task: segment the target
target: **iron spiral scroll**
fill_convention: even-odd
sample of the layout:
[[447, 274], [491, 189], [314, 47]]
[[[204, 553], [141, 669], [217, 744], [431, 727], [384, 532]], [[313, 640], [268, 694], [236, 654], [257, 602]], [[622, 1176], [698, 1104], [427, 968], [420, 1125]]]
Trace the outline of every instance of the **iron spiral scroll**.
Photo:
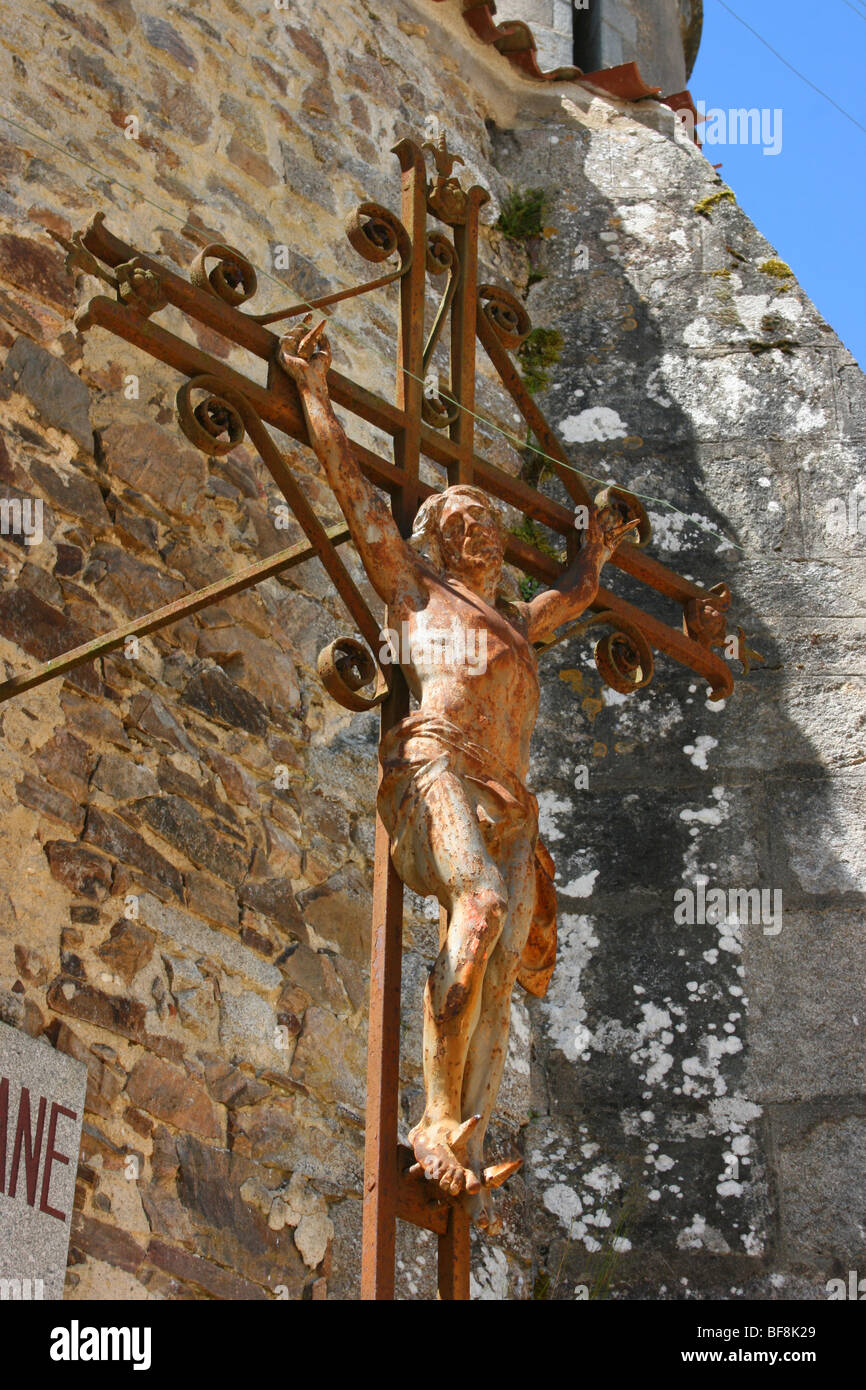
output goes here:
[[[402, 279], [411, 269], [413, 258], [411, 238], [399, 218], [386, 207], [366, 200], [350, 213], [345, 226], [346, 236], [355, 251], [370, 263], [381, 264], [397, 254], [400, 263], [394, 270], [356, 286], [312, 299], [300, 301], [287, 307], [250, 317], [257, 324], [268, 325], [317, 309], [325, 310], [331, 305], [384, 287]], [[233, 307], [238, 308], [254, 297], [258, 290], [258, 278], [252, 263], [239, 251], [223, 243], [210, 243], [198, 253], [191, 268], [190, 279], [196, 287], [211, 293]]]
[[621, 694], [632, 694], [650, 684], [654, 675], [654, 659], [651, 647], [638, 626], [625, 620], [611, 610], [603, 610], [567, 628], [563, 633], [549, 642], [535, 645], [539, 659], [564, 642], [583, 635], [592, 627], [607, 626], [612, 630], [598, 640], [593, 653], [596, 667], [605, 684]]
[[[248, 434], [271, 471], [276, 450], [260, 418], [246, 396], [214, 375], [201, 375], [187, 380], [177, 389], [176, 404], [179, 425], [186, 438], [198, 449], [211, 456], [224, 456], [240, 445]], [[360, 626], [365, 629], [366, 643], [356, 637], [339, 637], [320, 652], [317, 661], [318, 674], [329, 695], [346, 709], [357, 712], [375, 709], [387, 697], [391, 684], [391, 674], [372, 653], [375, 624], [365, 605], [360, 609], [344, 591], [343, 596]], [[375, 682], [373, 694], [365, 695], [363, 690]], [[194, 397], [201, 393], [202, 399], [195, 403]]]

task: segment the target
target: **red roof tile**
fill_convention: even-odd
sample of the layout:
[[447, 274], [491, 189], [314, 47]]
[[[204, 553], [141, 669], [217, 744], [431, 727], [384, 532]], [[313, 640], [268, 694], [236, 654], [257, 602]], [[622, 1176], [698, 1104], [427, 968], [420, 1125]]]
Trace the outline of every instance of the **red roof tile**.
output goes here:
[[[534, 80], [543, 81], [575, 81], [584, 86], [603, 91], [621, 100], [636, 101], [651, 97], [658, 98], [675, 110], [685, 107], [694, 108], [688, 91], [660, 99], [660, 88], [647, 86], [636, 63], [632, 62], [586, 74], [576, 66], [561, 67], [545, 72], [538, 67], [536, 42], [531, 29], [525, 22], [513, 20], [495, 23], [496, 5], [493, 0], [462, 0], [464, 21], [482, 43], [495, 47], [518, 70]], [[442, 4], [445, 0], [432, 0]]]

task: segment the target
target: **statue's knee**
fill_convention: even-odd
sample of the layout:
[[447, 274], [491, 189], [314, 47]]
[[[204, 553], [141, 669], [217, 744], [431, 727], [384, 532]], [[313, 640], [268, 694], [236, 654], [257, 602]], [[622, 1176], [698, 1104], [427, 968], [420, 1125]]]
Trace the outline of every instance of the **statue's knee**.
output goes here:
[[522, 959], [522, 952], [517, 950], [513, 945], [500, 941], [485, 978], [494, 986], [499, 987], [509, 996], [520, 967]]
[[501, 932], [508, 906], [508, 899], [504, 886], [497, 888], [484, 888], [475, 890], [471, 895], [470, 917], [472, 932], [472, 939], [478, 953], [487, 952], [498, 938]]

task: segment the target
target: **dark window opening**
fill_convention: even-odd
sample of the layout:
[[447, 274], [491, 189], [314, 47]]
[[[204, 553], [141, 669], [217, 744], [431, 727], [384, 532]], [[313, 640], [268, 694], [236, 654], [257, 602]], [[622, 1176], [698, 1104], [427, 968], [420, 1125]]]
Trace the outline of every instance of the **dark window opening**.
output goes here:
[[602, 65], [601, 49], [602, 29], [602, 0], [588, 0], [588, 4], [584, 9], [577, 0], [573, 1], [574, 64], [586, 72], [598, 71]]

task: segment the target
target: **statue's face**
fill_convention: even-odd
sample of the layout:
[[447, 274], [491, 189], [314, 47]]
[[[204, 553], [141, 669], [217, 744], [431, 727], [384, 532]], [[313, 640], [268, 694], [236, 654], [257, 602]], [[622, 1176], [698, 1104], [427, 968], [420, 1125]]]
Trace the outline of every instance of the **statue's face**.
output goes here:
[[504, 552], [503, 542], [496, 516], [490, 507], [471, 495], [456, 491], [444, 504], [439, 520], [439, 543], [442, 559], [446, 567], [453, 572], [476, 572], [501, 569]]

